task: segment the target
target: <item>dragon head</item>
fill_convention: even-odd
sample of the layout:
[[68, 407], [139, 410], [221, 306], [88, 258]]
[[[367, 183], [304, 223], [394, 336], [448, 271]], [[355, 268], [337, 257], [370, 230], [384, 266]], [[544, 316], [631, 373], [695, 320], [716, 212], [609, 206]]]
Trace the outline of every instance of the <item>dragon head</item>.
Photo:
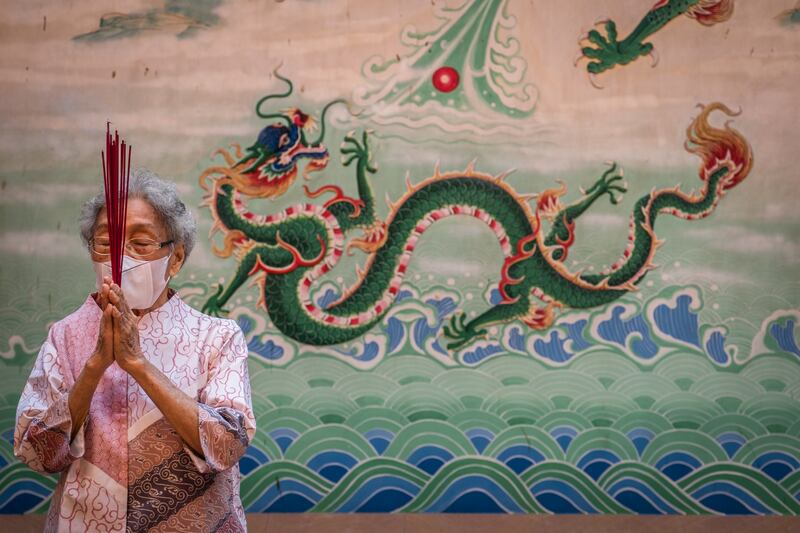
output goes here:
[[723, 104], [715, 102], [706, 106], [700, 105], [701, 111], [687, 129], [687, 140], [685, 144], [687, 151], [698, 155], [702, 160], [700, 176], [705, 182], [711, 174], [724, 166], [730, 169], [722, 179], [721, 186], [724, 191], [737, 185], [746, 178], [752, 167], [753, 161], [752, 150], [745, 138], [736, 130], [729, 126], [729, 121], [725, 123], [723, 128], [716, 128], [709, 123], [708, 118], [712, 112], [718, 110], [729, 116], [739, 115]]
[[231, 185], [241, 194], [255, 198], [274, 198], [282, 195], [297, 177], [299, 164], [302, 159], [307, 159], [302, 175], [307, 179], [310, 172], [321, 170], [327, 166], [330, 154], [322, 143], [325, 133], [325, 115], [333, 105], [347, 103], [340, 98], [327, 103], [322, 109], [319, 122], [320, 132], [314, 141], [307, 142], [305, 134], [317, 128], [317, 123], [312, 116], [295, 107], [290, 107], [282, 112], [263, 112], [261, 106], [271, 99], [288, 97], [292, 94], [293, 84], [289, 79], [281, 76], [276, 68], [272, 75], [287, 84], [286, 92], [266, 95], [256, 103], [256, 114], [262, 119], [280, 119], [261, 129], [254, 143], [244, 151], [235, 143], [237, 161], [224, 149], [218, 149], [215, 153], [224, 156], [228, 167], [213, 166], [201, 173], [200, 184], [207, 191], [206, 179], [214, 179], [216, 186]]
[[324, 169], [329, 159], [329, 153], [322, 144], [306, 145], [300, 129], [307, 126], [312, 122], [310, 117], [298, 109], [292, 109], [287, 116], [290, 120], [290, 125], [278, 122], [265, 127], [260, 132], [254, 144], [247, 148], [244, 157], [234, 165], [233, 170], [228, 176], [238, 191], [251, 197], [262, 198], [272, 198], [282, 195], [297, 177], [298, 166], [302, 159], [309, 159], [303, 172], [305, 178], [309, 172]]

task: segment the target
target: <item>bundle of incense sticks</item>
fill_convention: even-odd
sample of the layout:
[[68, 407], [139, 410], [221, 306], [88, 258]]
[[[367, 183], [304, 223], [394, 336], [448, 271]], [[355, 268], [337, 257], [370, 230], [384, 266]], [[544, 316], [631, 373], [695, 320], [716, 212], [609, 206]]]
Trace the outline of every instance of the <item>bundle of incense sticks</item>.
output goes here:
[[112, 278], [117, 285], [121, 284], [122, 268], [126, 230], [127, 196], [130, 173], [131, 147], [126, 145], [125, 140], [120, 140], [118, 132], [116, 129], [113, 138], [110, 133], [110, 123], [107, 123], [106, 148], [101, 154], [103, 169], [104, 184], [108, 230], [109, 234]]

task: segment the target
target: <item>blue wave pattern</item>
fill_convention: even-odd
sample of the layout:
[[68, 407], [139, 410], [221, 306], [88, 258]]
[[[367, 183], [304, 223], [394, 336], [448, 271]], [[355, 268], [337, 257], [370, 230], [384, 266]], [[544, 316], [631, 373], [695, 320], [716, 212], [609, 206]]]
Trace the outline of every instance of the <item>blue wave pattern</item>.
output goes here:
[[[800, 311], [791, 309], [776, 312], [765, 318], [752, 346], [741, 346], [741, 337], [732, 342], [726, 325], [701, 323], [700, 316], [704, 305], [700, 287], [668, 287], [644, 303], [630, 298], [591, 312], [577, 311], [563, 313], [546, 332], [532, 330], [517, 322], [504, 324], [486, 340], [480, 340], [451, 355], [445, 348], [442, 339], [444, 326], [465, 300], [460, 293], [449, 288], [435, 287], [423, 292], [409, 283], [401, 292], [397, 302], [380, 327], [360, 341], [332, 347], [324, 352], [363, 370], [372, 369], [387, 357], [411, 353], [432, 357], [445, 364], [455, 363], [465, 367], [476, 367], [488, 360], [510, 353], [531, 357], [553, 367], [565, 366], [580, 356], [598, 351], [621, 353], [637, 364], [650, 366], [669, 354], [689, 352], [702, 356], [718, 367], [737, 367], [755, 355], [766, 353], [785, 353], [800, 357], [797, 325]], [[274, 365], [283, 366], [305, 348], [293, 341], [271, 333], [255, 334], [268, 329], [252, 310], [239, 306], [231, 312], [248, 336], [251, 353]], [[339, 298], [338, 290], [328, 285], [318, 291], [317, 302], [321, 305]], [[484, 295], [485, 303], [490, 304], [498, 298], [497, 288], [489, 288]]]
[[[372, 371], [373, 384], [345, 363], [308, 354], [281, 370], [266, 368], [254, 374], [265, 423], [252, 447], [264, 453], [259, 465], [252, 458], [241, 488], [249, 512], [410, 512], [720, 514], [800, 514], [800, 401], [796, 392], [800, 367], [790, 354], [775, 354], [751, 360], [736, 373], [721, 372], [709, 361], [689, 352], [672, 354], [650, 369], [636, 370], [624, 354], [604, 352], [557, 370], [531, 359], [509, 354], [473, 369], [447, 368], [419, 355], [391, 356]], [[276, 391], [288, 373], [303, 377], [308, 385], [290, 400]], [[322, 375], [330, 378], [325, 386], [318, 385]], [[316, 406], [300, 412], [299, 406]]]
[[[249, 512], [476, 512], [485, 513], [800, 514], [800, 363], [797, 352], [796, 311], [777, 312], [764, 320], [750, 351], [739, 356], [729, 347], [724, 326], [701, 323], [702, 297], [698, 288], [669, 289], [648, 302], [615, 304], [593, 313], [565, 315], [549, 332], [536, 334], [511, 323], [499, 332], [500, 341], [481, 341], [454, 357], [439, 351], [438, 331], [461, 302], [457, 291], [404, 291], [401, 311], [386, 318], [382, 330], [365, 337], [363, 344], [328, 349], [296, 346], [270, 333], [264, 318], [253, 312], [232, 312], [246, 334], [250, 347], [254, 407], [259, 418], [259, 430], [241, 462], [243, 502]], [[47, 506], [56, 480], [32, 472], [12, 457], [15, 398], [4, 398], [0, 417], [0, 513], [42, 512]], [[324, 292], [320, 298], [331, 301], [335, 294]]]
[[[698, 286], [684, 287], [669, 287], [643, 304], [632, 299], [611, 304], [604, 309], [592, 312], [574, 312], [565, 314], [544, 334], [531, 331], [516, 323], [505, 326], [500, 340], [494, 343], [513, 353], [531, 356], [551, 365], [562, 366], [578, 356], [600, 350], [609, 350], [623, 353], [638, 364], [651, 365], [666, 355], [676, 352], [691, 352], [705, 357], [720, 368], [740, 364], [760, 353], [787, 353], [799, 357], [797, 321], [798, 310], [790, 309], [776, 313], [765, 319], [757, 336], [765, 347], [757, 353], [755, 346], [731, 346], [728, 329], [724, 325], [704, 324], [699, 321], [704, 299]], [[462, 362], [470, 366], [480, 362], [473, 357], [468, 362], [462, 358]]]

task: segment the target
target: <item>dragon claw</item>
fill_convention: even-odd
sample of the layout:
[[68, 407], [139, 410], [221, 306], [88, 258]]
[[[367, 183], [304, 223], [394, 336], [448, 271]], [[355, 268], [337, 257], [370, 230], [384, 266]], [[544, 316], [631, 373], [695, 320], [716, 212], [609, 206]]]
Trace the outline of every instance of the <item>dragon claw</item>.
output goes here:
[[651, 58], [651, 68], [655, 68], [658, 64], [659, 62], [659, 56], [655, 48], [653, 47], [647, 55]]
[[[588, 78], [590, 83], [594, 88], [602, 90], [604, 87], [597, 82], [597, 78], [596, 73], [589, 72], [588, 74]], [[589, 67], [590, 66], [594, 63], [590, 63]]]
[[363, 130], [360, 142], [356, 137], [355, 131], [351, 131], [345, 136], [343, 141], [340, 146], [340, 153], [344, 156], [350, 156], [342, 158], [342, 165], [349, 166], [353, 161], [357, 161], [361, 164], [363, 164], [366, 171], [374, 174], [377, 170], [377, 165], [372, 164], [372, 156], [369, 145], [369, 139], [368, 130]]
[[610, 42], [604, 38], [600, 32], [592, 28], [587, 34], [587, 40], [591, 43], [597, 46], [602, 49], [609, 47]]
[[594, 26], [601, 28], [589, 30], [579, 41], [582, 56], [588, 60], [586, 67], [590, 82], [595, 88], [602, 89], [602, 87], [592, 75], [598, 75], [619, 65], [625, 65], [642, 56], [650, 55], [653, 60], [653, 67], [658, 63], [652, 43], [644, 43], [629, 36], [623, 40], [619, 40], [615, 21], [608, 19], [602, 19], [595, 22]]
[[613, 161], [607, 161], [606, 163], [610, 168], [604, 172], [603, 176], [602, 174], [602, 179], [606, 179], [607, 177], [615, 172], [617, 168], [617, 163]]
[[459, 312], [451, 317], [449, 325], [443, 326], [443, 334], [453, 341], [446, 344], [449, 350], [456, 350], [471, 342], [474, 339], [488, 335], [487, 329], [475, 329], [475, 327], [466, 323], [467, 317], [463, 312]]
[[589, 195], [596, 194], [598, 197], [607, 193], [612, 204], [617, 205], [621, 199], [622, 195], [627, 192], [628, 188], [627, 182], [623, 182], [623, 172], [621, 167], [615, 162], [611, 161], [606, 162], [610, 167], [602, 174], [601, 178], [590, 187], [582, 191], [584, 195]]

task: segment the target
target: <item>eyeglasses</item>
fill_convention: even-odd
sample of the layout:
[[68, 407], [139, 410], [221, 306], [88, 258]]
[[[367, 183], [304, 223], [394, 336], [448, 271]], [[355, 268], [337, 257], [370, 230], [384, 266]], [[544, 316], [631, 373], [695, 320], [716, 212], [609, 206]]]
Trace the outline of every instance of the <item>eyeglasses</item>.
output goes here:
[[[130, 257], [137, 258], [146, 258], [159, 250], [164, 246], [172, 244], [173, 240], [163, 242], [159, 242], [147, 239], [133, 239], [125, 241], [125, 250]], [[91, 251], [98, 256], [109, 256], [111, 252], [110, 247], [110, 240], [107, 238], [97, 238], [89, 241], [89, 246]]]

